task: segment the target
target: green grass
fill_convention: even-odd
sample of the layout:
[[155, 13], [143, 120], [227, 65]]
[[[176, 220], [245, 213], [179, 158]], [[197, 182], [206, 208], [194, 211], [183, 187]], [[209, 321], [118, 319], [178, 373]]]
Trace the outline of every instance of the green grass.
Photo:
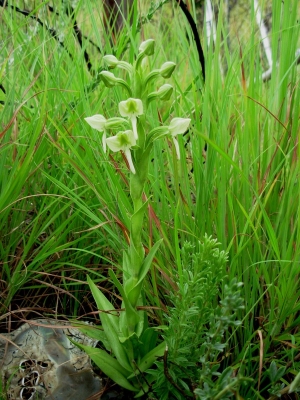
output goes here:
[[[299, 369], [299, 274], [300, 270], [299, 127], [300, 108], [299, 71], [294, 55], [299, 45], [299, 7], [296, 0], [272, 1], [272, 13], [270, 37], [275, 67], [270, 81], [263, 83], [260, 77], [264, 69], [253, 9], [248, 12], [249, 29], [240, 33], [241, 49], [231, 28], [231, 44], [229, 49], [228, 30], [225, 18], [219, 18], [216, 47], [208, 46], [202, 33], [206, 64], [206, 84], [202, 83], [198, 58], [189, 27], [176, 4], [166, 4], [155, 13], [152, 22], [145, 24], [138, 34], [126, 26], [113, 50], [108, 36], [103, 32], [101, 12], [95, 1], [77, 3], [75, 14], [84, 35], [82, 50], [72, 30], [72, 23], [57, 0], [60, 17], [45, 11], [46, 2], [41, 2], [31, 13], [61, 31], [63, 43], [53, 39], [45, 26], [34, 29], [34, 21], [9, 8], [0, 9], [2, 45], [0, 51], [0, 79], [6, 93], [0, 92], [0, 171], [1, 293], [0, 304], [3, 315], [9, 310], [13, 318], [18, 308], [28, 308], [24, 315], [32, 316], [33, 309], [48, 310], [70, 316], [80, 316], [92, 310], [90, 295], [87, 291], [86, 278], [87, 273], [113, 294], [115, 290], [107, 280], [106, 270], [111, 264], [118, 268], [126, 242], [132, 206], [128, 194], [128, 171], [121, 156], [114, 154], [107, 157], [103, 154], [98, 134], [89, 128], [82, 118], [98, 113], [115, 117], [118, 102], [125, 97], [121, 89], [107, 89], [97, 80], [96, 71], [102, 67], [101, 56], [114, 52], [120, 58], [131, 61], [141, 39], [156, 38], [157, 54], [151, 61], [157, 67], [167, 60], [175, 61], [178, 65], [172, 82], [176, 89], [176, 102], [160, 104], [161, 116], [153, 105], [150, 119], [166, 121], [176, 115], [191, 117], [193, 126], [185, 136], [180, 138], [181, 161], [177, 161], [172, 144], [166, 141], [156, 142], [147, 190], [152, 212], [145, 228], [144, 244], [148, 248], [162, 236], [164, 243], [149, 277], [147, 292], [149, 305], [163, 308], [173, 281], [182, 272], [179, 249], [186, 239], [194, 244], [206, 233], [214, 236], [229, 253], [228, 274], [244, 283], [245, 314], [240, 315], [244, 325], [231, 334], [227, 362], [258, 381], [260, 344], [258, 330], [263, 333], [263, 374], [273, 359], [289, 368], [285, 378], [289, 383]], [[154, 323], [163, 324], [163, 312], [153, 310]], [[89, 53], [93, 69], [90, 73], [84, 58], [84, 49]], [[223, 76], [219, 67], [220, 56], [228, 71]], [[257, 396], [260, 390], [256, 384], [248, 397]], [[90, 43], [89, 38], [96, 42], [100, 52]], [[1, 318], [3, 331], [8, 319]], [[128, 38], [133, 50], [126, 48]], [[205, 142], [209, 148], [203, 156]], [[15, 2], [21, 9], [23, 2]]]

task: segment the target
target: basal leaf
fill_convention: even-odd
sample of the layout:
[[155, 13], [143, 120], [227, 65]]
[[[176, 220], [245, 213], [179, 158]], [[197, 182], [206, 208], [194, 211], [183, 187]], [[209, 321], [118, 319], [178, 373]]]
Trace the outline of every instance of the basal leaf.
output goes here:
[[133, 391], [139, 391], [131, 384], [126, 377], [128, 373], [128, 371], [122, 367], [120, 363], [116, 359], [111, 356], [105, 351], [100, 349], [82, 345], [77, 343], [73, 341], [73, 343], [86, 352], [96, 365], [110, 378], [120, 386], [126, 389]]

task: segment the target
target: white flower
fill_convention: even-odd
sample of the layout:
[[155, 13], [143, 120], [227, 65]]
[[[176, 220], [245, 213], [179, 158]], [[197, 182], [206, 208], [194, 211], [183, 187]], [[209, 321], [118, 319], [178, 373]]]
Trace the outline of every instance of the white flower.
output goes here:
[[98, 114], [91, 117], [89, 117], [85, 118], [85, 121], [93, 128], [97, 130], [102, 133], [103, 133], [102, 139], [102, 143], [104, 152], [106, 152], [106, 137], [107, 129], [111, 129], [119, 127], [125, 124], [125, 125], [128, 124], [128, 121], [122, 118], [115, 117], [113, 118], [107, 119], [102, 115]]
[[103, 133], [102, 139], [102, 143], [104, 152], [106, 152], [106, 129], [105, 125], [107, 121], [105, 117], [102, 115], [98, 115], [98, 114], [91, 117], [84, 118], [87, 123], [93, 128]]
[[121, 150], [125, 153], [131, 171], [134, 175], [136, 172], [133, 163], [130, 150], [132, 147], [136, 145], [136, 140], [133, 131], [129, 130], [123, 132], [119, 132], [117, 135], [106, 139], [106, 142], [108, 146], [113, 152], [117, 152]]
[[183, 134], [188, 129], [191, 119], [187, 118], [173, 118], [170, 123], [169, 128], [168, 126], [169, 132], [172, 136], [173, 142], [176, 150], [177, 158], [180, 159], [179, 145], [176, 136], [179, 134]]
[[141, 99], [136, 99], [130, 98], [125, 101], [121, 101], [119, 104], [119, 111], [122, 117], [127, 117], [131, 120], [133, 132], [135, 139], [138, 140], [137, 127], [137, 116], [142, 115], [143, 113], [143, 105]]

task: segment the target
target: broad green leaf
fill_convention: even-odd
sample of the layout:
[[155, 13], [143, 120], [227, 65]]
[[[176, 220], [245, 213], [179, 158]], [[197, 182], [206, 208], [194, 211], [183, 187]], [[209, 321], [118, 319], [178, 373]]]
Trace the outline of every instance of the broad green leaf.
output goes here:
[[143, 357], [138, 366], [138, 370], [134, 373], [127, 377], [130, 379], [134, 376], [141, 372], [144, 372], [153, 365], [157, 358], [163, 356], [166, 347], [166, 343], [162, 342]]
[[135, 228], [133, 229], [131, 229], [131, 236], [132, 244], [140, 241], [140, 236], [135, 236], [135, 232], [140, 232], [142, 228], [143, 222], [143, 217], [149, 202], [149, 198], [148, 200], [144, 202], [142, 206], [132, 215], [131, 220], [131, 226]]
[[[159, 247], [163, 240], [164, 239], [159, 239], [154, 245], [149, 252], [142, 265], [139, 276], [139, 279], [135, 286], [136, 287], [140, 284], [141, 284], [143, 280], [147, 274], [150, 268], [154, 257]], [[132, 290], [135, 288], [131, 289]]]
[[[126, 351], [120, 342], [119, 337], [119, 318], [116, 316], [109, 314], [111, 313], [101, 312], [100, 317], [101, 321], [104, 331], [109, 342], [114, 355], [122, 366], [129, 371], [132, 371], [132, 367], [128, 359], [128, 355]], [[88, 281], [99, 310], [110, 311], [114, 309], [110, 302], [106, 298], [103, 294], [96, 286], [88, 276]]]
[[[87, 280], [91, 290], [93, 297], [96, 302], [99, 311], [108, 311], [110, 312], [106, 314], [110, 320], [116, 332], [118, 332], [119, 328], [118, 323], [118, 316], [116, 311], [113, 311], [114, 307], [104, 295], [97, 287], [89, 276], [87, 276]], [[100, 313], [100, 317], [101, 319], [101, 315], [104, 313]]]
[[296, 376], [294, 380], [293, 381], [290, 386], [289, 391], [288, 393], [292, 393], [298, 390], [299, 390], [300, 386], [300, 371]]
[[140, 353], [142, 357], [146, 356], [155, 346], [157, 342], [158, 334], [153, 328], [147, 328], [143, 333], [140, 338]]
[[[123, 300], [125, 307], [126, 319], [122, 318], [122, 322], [123, 322], [127, 323], [127, 327], [129, 335], [130, 335], [135, 332], [135, 328], [139, 321], [139, 317], [138, 313], [134, 307], [131, 304], [121, 284], [118, 280], [113, 270], [109, 270], [109, 273], [111, 278], [118, 289], [123, 299]], [[124, 332], [124, 327], [120, 327], [120, 331]]]
[[123, 261], [122, 265], [123, 269], [123, 284], [124, 284], [126, 280], [130, 278], [130, 261], [128, 255], [126, 251], [124, 251], [123, 254]]
[[102, 327], [100, 326], [91, 325], [82, 323], [80, 323], [77, 321], [70, 321], [72, 324], [72, 326], [76, 327], [79, 331], [83, 333], [89, 337], [97, 340], [103, 343], [103, 344], [108, 351], [111, 351], [110, 344], [107, 339], [106, 335]]
[[100, 369], [102, 371], [110, 378], [120, 386], [128, 390], [135, 391], [139, 390], [131, 384], [126, 377], [128, 373], [128, 371], [122, 367], [120, 363], [116, 359], [111, 356], [105, 351], [100, 349], [82, 345], [73, 341], [74, 344], [86, 352], [86, 353]]
[[276, 381], [277, 368], [276, 363], [275, 361], [272, 361], [269, 368], [269, 372], [270, 378], [272, 383], [275, 383]]

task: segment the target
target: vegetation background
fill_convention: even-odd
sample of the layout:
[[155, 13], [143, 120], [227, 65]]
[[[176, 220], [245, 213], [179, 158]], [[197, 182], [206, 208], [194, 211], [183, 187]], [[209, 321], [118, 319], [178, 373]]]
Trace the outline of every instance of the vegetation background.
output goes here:
[[97, 73], [102, 69], [101, 57], [111, 53], [130, 62], [142, 39], [156, 39], [156, 55], [153, 59], [153, 66], [170, 59], [178, 64], [172, 83], [176, 89], [176, 101], [162, 104], [160, 115], [154, 107], [151, 118], [164, 121], [174, 114], [192, 118], [192, 127], [184, 137], [179, 138], [181, 159], [178, 163], [171, 142], [160, 142], [155, 146], [146, 193], [151, 198], [144, 242], [146, 249], [162, 236], [164, 242], [151, 271], [147, 285], [149, 312], [154, 324], [163, 325], [170, 292], [176, 290], [175, 282], [184, 269], [180, 251], [186, 241], [196, 246], [205, 233], [219, 239], [220, 248], [228, 252], [227, 275], [244, 283], [242, 290], [245, 308], [239, 315], [243, 326], [231, 332], [228, 338], [229, 347], [224, 361], [255, 381], [248, 398], [267, 398], [271, 361], [286, 369], [278, 381], [280, 391], [289, 385], [299, 370], [300, 355], [299, 308], [300, 217], [299, 208], [299, 119], [300, 111], [299, 70], [295, 55], [299, 47], [299, 3], [295, 0], [259, 2], [268, 27], [274, 66], [270, 80], [263, 82], [261, 77], [267, 66], [252, 1], [214, 1], [217, 26], [215, 43], [208, 43], [202, 11], [193, 0], [189, 1], [190, 12], [198, 23], [206, 61], [206, 81], [204, 86], [197, 52], [189, 25], [175, 2], [138, 2], [140, 14], [133, 16], [133, 29], [127, 22], [116, 41], [104, 29], [101, 2], [95, 0], [66, 2], [67, 1], [8, 1], [0, 4], [0, 102], [0, 266], [0, 328], [2, 332], [16, 328], [27, 319], [43, 315], [95, 319], [93, 299], [87, 290], [86, 275], [90, 275], [116, 303], [119, 299], [106, 273], [111, 264], [118, 270], [128, 236], [129, 216], [132, 210], [128, 195], [128, 170], [121, 156], [110, 153], [108, 158], [103, 155], [97, 132], [90, 129], [82, 118], [98, 113], [113, 116], [123, 93], [116, 89], [114, 95], [100, 82]]

